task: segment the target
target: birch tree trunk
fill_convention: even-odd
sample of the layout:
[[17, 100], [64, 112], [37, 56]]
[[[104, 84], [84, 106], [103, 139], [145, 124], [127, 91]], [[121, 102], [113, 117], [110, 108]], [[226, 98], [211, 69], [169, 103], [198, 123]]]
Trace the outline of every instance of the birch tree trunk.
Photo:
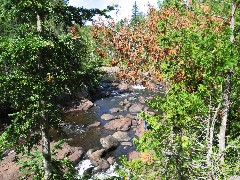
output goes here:
[[[209, 171], [209, 177], [211, 180], [214, 176], [214, 171], [213, 171], [211, 166], [213, 165], [211, 159], [212, 155], [213, 143], [215, 127], [215, 125], [217, 118], [218, 113], [220, 109], [222, 100], [220, 100], [220, 101], [217, 108], [215, 110], [214, 115], [211, 119], [212, 107], [211, 109], [211, 104], [210, 102], [209, 110], [209, 114], [208, 125], [209, 133], [207, 133], [207, 144], [208, 148], [207, 155], [207, 163], [208, 167], [211, 167], [211, 171]], [[211, 124], [210, 122], [211, 120]]]
[[49, 180], [51, 176], [52, 172], [51, 157], [50, 149], [49, 132], [49, 124], [48, 120], [45, 116], [45, 114], [46, 113], [42, 112], [41, 130], [42, 136], [42, 148], [43, 160], [44, 176], [44, 180]]
[[[45, 106], [46, 106], [44, 101], [40, 101], [41, 115], [41, 126], [42, 144], [43, 164], [44, 172], [44, 180], [49, 180], [51, 177], [52, 172], [51, 157], [50, 147], [49, 132], [49, 121], [45, 114], [44, 110], [43, 110]], [[42, 34], [43, 28], [41, 24], [42, 24], [42, 18], [38, 13], [37, 15], [37, 31]], [[41, 60], [41, 57], [40, 58]], [[40, 68], [40, 65], [39, 66]]]
[[220, 163], [223, 164], [224, 164], [224, 156], [225, 146], [225, 142], [226, 134], [225, 136], [226, 131], [226, 127], [228, 118], [228, 114], [230, 109], [230, 76], [230, 70], [227, 74], [226, 81], [223, 90], [223, 104], [222, 119], [220, 128], [219, 139], [219, 149]]
[[[228, 117], [229, 112], [230, 108], [230, 93], [231, 83], [230, 85], [231, 77], [231, 69], [229, 69], [226, 76], [226, 81], [223, 90], [223, 105], [222, 120], [220, 128], [219, 139], [219, 147], [220, 163], [223, 164], [224, 164], [224, 157], [225, 145], [226, 137], [225, 132], [226, 134], [226, 128]], [[231, 22], [231, 26], [232, 34], [230, 38], [230, 40], [233, 44], [235, 38], [234, 35], [234, 29], [235, 23], [234, 25], [236, 6], [236, 1], [234, 0], [232, 2]]]

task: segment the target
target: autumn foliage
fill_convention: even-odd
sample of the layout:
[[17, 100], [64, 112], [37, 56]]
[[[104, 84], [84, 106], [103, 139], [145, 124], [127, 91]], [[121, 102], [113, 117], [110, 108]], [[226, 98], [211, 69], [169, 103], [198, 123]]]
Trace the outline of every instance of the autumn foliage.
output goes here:
[[[161, 65], [163, 60], [173, 61], [177, 68], [175, 70], [174, 75], [170, 78], [174, 82], [180, 82], [186, 80], [189, 91], [194, 91], [195, 85], [196, 83], [200, 83], [202, 79], [202, 75], [204, 71], [204, 67], [198, 65], [190, 59], [184, 61], [181, 57], [182, 46], [178, 39], [176, 32], [182, 29], [187, 28], [192, 31], [200, 31], [213, 23], [218, 23], [217, 27], [211, 31], [221, 31], [221, 27], [226, 25], [229, 22], [218, 17], [212, 16], [207, 13], [204, 13], [208, 7], [203, 5], [198, 9], [202, 10], [202, 13], [196, 13], [186, 7], [183, 12], [175, 7], [165, 7], [160, 10], [149, 7], [148, 15], [145, 17], [145, 21], [137, 24], [133, 27], [126, 23], [117, 30], [115, 22], [111, 21], [98, 21], [94, 23], [93, 33], [95, 38], [99, 44], [97, 50], [97, 51], [101, 57], [111, 59], [110, 63], [112, 66], [121, 65], [122, 71], [119, 76], [121, 78], [129, 81], [140, 82], [146, 86], [150, 79], [157, 81], [163, 81], [163, 77]], [[191, 77], [187, 74], [192, 73]], [[169, 35], [173, 37], [169, 39]]]

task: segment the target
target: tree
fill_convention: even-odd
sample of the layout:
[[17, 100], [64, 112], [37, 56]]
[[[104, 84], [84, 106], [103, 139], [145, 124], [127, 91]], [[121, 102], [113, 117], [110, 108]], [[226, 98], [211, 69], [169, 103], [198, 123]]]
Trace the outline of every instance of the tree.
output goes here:
[[[49, 130], [52, 128], [59, 128], [60, 116], [60, 109], [53, 100], [67, 91], [73, 92], [84, 83], [90, 85], [96, 81], [95, 72], [95, 65], [89, 57], [91, 57], [89, 49], [83, 36], [73, 40], [71, 34], [67, 32], [67, 27], [71, 26], [73, 21], [82, 25], [86, 19], [90, 19], [96, 14], [104, 15], [111, 7], [102, 11], [95, 9], [76, 8], [68, 5], [66, 1], [59, 0], [43, 1], [31, 1], [27, 0], [21, 1], [1, 1], [1, 14], [0, 12], [1, 28], [0, 45], [0, 86], [1, 102], [8, 102], [17, 111], [11, 115], [12, 119], [12, 123], [0, 137], [0, 152], [15, 146], [16, 153], [23, 152], [26, 146], [28, 153], [35, 144], [41, 140], [42, 147], [44, 179], [49, 179], [53, 177], [54, 168], [50, 150], [50, 141]], [[55, 30], [60, 22], [62, 25], [62, 30], [57, 35]]]
[[[228, 70], [227, 68], [226, 77], [226, 81], [223, 87], [223, 105], [222, 116], [222, 120], [219, 135], [219, 153], [221, 158], [220, 159], [221, 163], [224, 164], [224, 156], [226, 148], [225, 144], [226, 140], [226, 130], [227, 122], [229, 118], [230, 109], [231, 99], [230, 101], [231, 87], [231, 74], [233, 70], [231, 66]], [[230, 39], [231, 43], [234, 43], [235, 35], [234, 37], [235, 19], [235, 13], [237, 6], [237, 4], [235, 0], [232, 1], [231, 14], [231, 19], [230, 23], [231, 31], [231, 35]]]
[[131, 23], [130, 23], [134, 28], [135, 30], [135, 26], [138, 24], [136, 23], [140, 23], [140, 22], [144, 17], [144, 15], [141, 11], [140, 13], [136, 2], [135, 0], [132, 10]]
[[[161, 61], [156, 62], [161, 68], [161, 74], [166, 83], [166, 98], [157, 97], [154, 101], [149, 102], [150, 106], [159, 111], [160, 115], [154, 116], [143, 113], [142, 115], [146, 120], [151, 129], [145, 132], [142, 138], [136, 141], [140, 152], [149, 154], [151, 161], [147, 161], [141, 158], [130, 162], [123, 161], [124, 164], [130, 171], [131, 178], [142, 179], [146, 178], [146, 174], [153, 179], [157, 176], [166, 179], [195, 179], [199, 178], [214, 179], [226, 179], [239, 174], [239, 143], [240, 137], [236, 130], [239, 125], [239, 103], [239, 98], [237, 95], [240, 89], [239, 82], [239, 38], [231, 38], [236, 40], [231, 42], [229, 39], [240, 32], [231, 28], [228, 19], [239, 16], [239, 11], [236, 10], [237, 4], [231, 4], [235, 10], [230, 15], [231, 7], [220, 4], [212, 2], [211, 6], [197, 2], [189, 7], [182, 6], [181, 2], [165, 2], [160, 11], [155, 11], [154, 17], [158, 17], [158, 33], [157, 35], [159, 46], [163, 55]], [[214, 6], [225, 8], [225, 11], [210, 10]], [[149, 165], [153, 160], [154, 168]], [[141, 173], [144, 169], [145, 173]], [[221, 13], [224, 12], [224, 17]]]
[[[124, 161], [125, 167], [130, 169], [131, 178], [144, 179], [151, 175], [153, 179], [157, 176], [167, 179], [205, 178], [209, 179], [220, 178], [228, 178], [239, 173], [239, 145], [240, 138], [238, 130], [239, 124], [239, 93], [240, 89], [239, 82], [239, 25], [239, 10], [237, 9], [239, 2], [234, 3], [209, 1], [201, 2], [195, 2], [187, 1], [187, 6], [180, 1], [164, 1], [160, 10], [150, 9], [145, 22], [134, 30], [126, 26], [119, 28], [116, 33], [114, 25], [105, 26], [100, 23], [94, 27], [95, 37], [101, 45], [98, 50], [106, 57], [113, 59], [111, 65], [122, 65], [121, 78], [130, 80], [134, 82], [139, 81], [146, 85], [153, 79], [165, 85], [166, 97], [158, 97], [148, 104], [160, 112], [158, 116], [142, 114], [151, 128], [150, 132], [146, 131], [143, 137], [136, 142], [138, 149], [144, 154], [148, 152], [149, 162], [141, 158], [131, 162]], [[154, 158], [154, 169], [149, 166]], [[230, 26], [230, 20], [235, 22], [236, 26]], [[109, 47], [116, 53], [108, 53]], [[229, 39], [235, 39], [232, 43]], [[143, 170], [148, 173], [143, 174]]]

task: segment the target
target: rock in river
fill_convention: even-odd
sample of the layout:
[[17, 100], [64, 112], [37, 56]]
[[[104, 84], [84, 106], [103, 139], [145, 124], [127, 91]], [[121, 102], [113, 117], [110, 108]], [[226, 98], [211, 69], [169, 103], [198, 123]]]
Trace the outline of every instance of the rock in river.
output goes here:
[[129, 130], [132, 124], [132, 119], [126, 116], [127, 117], [124, 117], [117, 119], [111, 121], [105, 124], [104, 127], [105, 128], [109, 130], [118, 130], [125, 131]]
[[143, 105], [139, 103], [138, 104], [134, 104], [129, 107], [129, 111], [133, 113], [138, 113], [142, 111], [144, 106], [145, 105]]
[[103, 114], [101, 117], [101, 119], [108, 121], [114, 119], [116, 117], [110, 114]]
[[132, 138], [129, 137], [127, 132], [118, 131], [116, 132], [111, 136], [115, 137], [118, 141], [128, 141]]
[[100, 141], [104, 149], [109, 150], [115, 149], [119, 144], [119, 141], [114, 137], [110, 135], [106, 137], [100, 139]]

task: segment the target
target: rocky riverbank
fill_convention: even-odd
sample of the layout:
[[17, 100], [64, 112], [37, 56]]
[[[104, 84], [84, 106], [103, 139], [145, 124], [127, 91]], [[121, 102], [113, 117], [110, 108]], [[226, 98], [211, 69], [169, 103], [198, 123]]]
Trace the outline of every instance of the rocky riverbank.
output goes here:
[[[62, 158], [67, 157], [75, 164], [79, 174], [88, 173], [94, 173], [105, 172], [113, 167], [118, 156], [125, 154], [131, 159], [137, 157], [138, 153], [134, 151], [135, 149], [132, 139], [135, 137], [140, 137], [146, 128], [144, 120], [137, 116], [139, 112], [144, 111], [154, 115], [156, 112], [147, 107], [145, 102], [153, 97], [155, 93], [148, 91], [142, 86], [131, 85], [118, 81], [113, 78], [105, 78], [96, 90], [95, 98], [88, 98], [89, 94], [85, 92], [81, 100], [72, 102], [66, 106], [66, 113], [65, 122], [62, 123], [63, 130], [68, 134], [74, 134], [66, 139], [66, 143], [63, 144], [63, 148], [57, 154], [56, 158]], [[0, 179], [16, 179], [21, 176], [17, 170], [18, 166], [13, 162], [14, 152], [10, 152], [8, 156], [4, 158], [0, 165]], [[73, 122], [73, 116], [79, 116], [79, 122]], [[103, 69], [106, 71], [112, 73], [111, 71], [116, 72], [118, 69]], [[87, 115], [86, 121], [83, 122], [84, 116], [80, 114], [83, 112]], [[161, 87], [156, 86], [159, 94], [161, 92]], [[96, 101], [90, 101], [93, 99], [100, 98], [100, 99]]]

